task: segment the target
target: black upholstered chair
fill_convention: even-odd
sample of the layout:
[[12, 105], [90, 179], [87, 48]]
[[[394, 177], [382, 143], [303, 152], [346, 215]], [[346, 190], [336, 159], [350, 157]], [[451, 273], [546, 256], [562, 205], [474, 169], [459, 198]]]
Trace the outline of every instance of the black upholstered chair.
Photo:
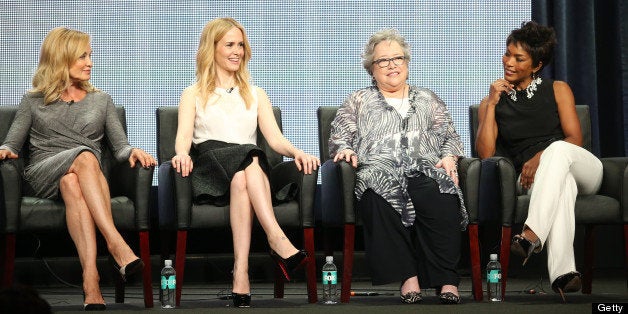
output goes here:
[[[594, 254], [594, 236], [593, 232], [596, 225], [623, 225], [626, 261], [628, 261], [628, 207], [626, 203], [628, 199], [628, 157], [616, 157], [614, 158], [601, 158], [603, 166], [603, 180], [599, 192], [595, 195], [579, 195], [576, 200], [575, 209], [575, 216], [576, 224], [585, 225], [584, 265], [582, 293], [590, 294], [592, 290], [593, 260]], [[482, 160], [482, 180], [480, 193], [486, 193], [488, 199], [495, 196], [501, 210], [499, 214], [501, 223], [500, 260], [502, 267], [502, 294], [505, 298], [509, 262], [510, 258], [510, 249], [513, 224], [522, 225], [527, 217], [530, 195], [517, 195], [516, 184], [517, 176], [512, 161], [504, 156], [506, 155], [498, 149], [494, 157]], [[591, 125], [589, 106], [577, 104], [576, 108], [582, 131], [584, 148], [590, 151], [592, 146]], [[469, 123], [471, 135], [471, 145], [473, 157], [478, 155], [475, 146], [475, 139], [479, 123], [478, 114], [479, 105], [471, 105], [469, 109]], [[488, 180], [494, 180], [498, 187], [496, 194], [492, 188], [489, 192], [486, 187]], [[484, 177], [492, 172], [497, 178]]]
[[[318, 124], [320, 157], [323, 164], [321, 168], [321, 198], [324, 221], [330, 221], [341, 224], [344, 229], [343, 262], [341, 270], [342, 277], [341, 292], [341, 302], [349, 302], [351, 291], [351, 285], [355, 239], [355, 227], [362, 224], [360, 217], [355, 206], [355, 169], [347, 162], [334, 163], [330, 157], [328, 144], [331, 130], [331, 124], [339, 107], [335, 106], [319, 107], [317, 112]], [[463, 191], [466, 207], [470, 218], [469, 232], [471, 238], [474, 233], [477, 240], [478, 231], [477, 227], [478, 191], [480, 172], [480, 161], [476, 158], [460, 158], [459, 165], [460, 185]], [[480, 271], [480, 259], [479, 254], [471, 255], [473, 292], [476, 300], [482, 300], [482, 281]], [[471, 246], [475, 242], [471, 241]]]
[[[0, 161], [0, 232], [4, 238], [1, 263], [3, 273], [2, 286], [11, 286], [13, 282], [16, 235], [21, 233], [54, 232], [67, 230], [64, 204], [62, 200], [42, 199], [23, 195], [21, 174], [24, 166], [24, 157], [28, 155], [28, 144], [26, 143], [19, 154], [20, 158]], [[141, 167], [130, 168], [128, 162], [117, 163], [111, 154], [108, 145], [104, 145], [103, 149], [102, 162], [109, 185], [111, 194], [112, 212], [115, 224], [119, 231], [138, 232], [140, 247], [140, 257], [145, 265], [142, 276], [145, 308], [153, 307], [153, 302], [150, 255], [149, 248], [149, 230], [150, 226], [149, 211], [149, 195], [152, 184], [154, 167], [145, 168]], [[4, 141], [18, 108], [14, 106], [0, 106], [0, 144]], [[114, 274], [114, 279], [116, 283], [115, 298], [116, 303], [124, 303], [124, 283], [120, 280], [119, 275]], [[117, 107], [116, 111], [126, 132], [126, 119], [124, 107]], [[106, 138], [102, 143], [107, 143]]]
[[[297, 170], [295, 163], [291, 161], [284, 162], [282, 156], [272, 150], [258, 130], [258, 146], [264, 150], [272, 168], [269, 180], [272, 187], [280, 187], [289, 182], [296, 182], [299, 187], [297, 196], [294, 200], [274, 206], [274, 212], [280, 227], [285, 228], [302, 230], [304, 239], [304, 248], [308, 253], [310, 260], [306, 269], [308, 300], [311, 304], [317, 302], [316, 272], [314, 242], [314, 228], [315, 224], [313, 208], [315, 191], [317, 182], [317, 170], [310, 175], [305, 175]], [[191, 182], [189, 177], [183, 177], [177, 173], [172, 173], [175, 202], [174, 206], [177, 235], [175, 266], [177, 277], [176, 304], [180, 304], [184, 276], [187, 236], [188, 230], [199, 229], [219, 229], [229, 228], [229, 206], [220, 207], [208, 204], [197, 204], [193, 202]], [[157, 118], [158, 154], [160, 163], [170, 160], [175, 154], [174, 146], [178, 123], [178, 107], [159, 107], [156, 112]], [[276, 266], [274, 293], [274, 298], [283, 298], [284, 292], [284, 282], [280, 270]], [[281, 113], [279, 107], [273, 107], [273, 112], [281, 130]]]

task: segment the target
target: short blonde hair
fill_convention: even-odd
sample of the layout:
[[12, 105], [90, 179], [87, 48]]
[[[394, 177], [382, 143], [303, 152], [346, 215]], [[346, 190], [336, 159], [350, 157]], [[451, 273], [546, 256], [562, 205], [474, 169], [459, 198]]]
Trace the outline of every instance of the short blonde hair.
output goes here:
[[[61, 95], [72, 83], [69, 72], [69, 68], [74, 64], [87, 49], [90, 44], [90, 37], [87, 33], [63, 27], [59, 27], [51, 30], [46, 36], [42, 44], [40, 54], [39, 63], [32, 80], [33, 87], [32, 92], [39, 92], [43, 94], [44, 98], [44, 104], [49, 104], [60, 99]], [[80, 88], [88, 92], [97, 90], [87, 80], [80, 83]]]
[[363, 53], [361, 54], [363, 67], [365, 68], [369, 75], [373, 76], [373, 70], [372, 70], [375, 46], [382, 42], [387, 41], [394, 41], [398, 43], [401, 47], [403, 51], [406, 62], [409, 62], [411, 57], [410, 46], [406, 41], [404, 37], [395, 29], [384, 29], [375, 33], [370, 37], [368, 42], [364, 47]]
[[215, 55], [216, 45], [233, 27], [237, 28], [242, 32], [244, 44], [244, 56], [242, 56], [242, 61], [236, 75], [236, 82], [248, 110], [253, 100], [250, 84], [250, 74], [247, 68], [247, 64], [251, 57], [251, 48], [244, 27], [233, 18], [217, 18], [207, 23], [202, 32], [196, 57], [196, 82], [198, 91], [205, 106], [210, 94], [216, 89], [216, 72]]

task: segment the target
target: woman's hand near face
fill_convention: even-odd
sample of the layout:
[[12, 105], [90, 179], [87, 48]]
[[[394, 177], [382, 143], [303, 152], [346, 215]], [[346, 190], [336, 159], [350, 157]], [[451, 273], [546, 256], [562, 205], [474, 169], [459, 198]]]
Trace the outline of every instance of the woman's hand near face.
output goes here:
[[145, 167], [155, 166], [157, 163], [155, 159], [149, 154], [142, 150], [138, 148], [133, 148], [130, 155], [129, 160], [128, 158], [131, 167], [135, 167], [136, 162], [139, 162], [142, 166], [143, 167], [147, 168]]
[[9, 159], [15, 159], [19, 157], [17, 156], [19, 155], [15, 154], [9, 150], [5, 149], [1, 149], [0, 152], [0, 160]]
[[353, 150], [349, 149], [344, 149], [336, 154], [334, 157], [334, 162], [338, 162], [340, 160], [344, 160], [349, 163], [355, 168], [357, 168], [358, 164], [358, 159], [357, 155]]
[[437, 168], [442, 168], [445, 170], [446, 174], [450, 176], [453, 181], [457, 186], [459, 185], [459, 181], [457, 169], [457, 157], [449, 155], [442, 158], [435, 166]]
[[193, 168], [193, 163], [191, 157], [187, 154], [176, 154], [171, 160], [172, 166], [179, 174], [180, 172], [183, 177], [187, 177], [191, 172]]
[[514, 89], [514, 85], [502, 78], [495, 81], [490, 85], [489, 92], [488, 101], [489, 99], [489, 104], [495, 105], [498, 103], [502, 93], [508, 93]]

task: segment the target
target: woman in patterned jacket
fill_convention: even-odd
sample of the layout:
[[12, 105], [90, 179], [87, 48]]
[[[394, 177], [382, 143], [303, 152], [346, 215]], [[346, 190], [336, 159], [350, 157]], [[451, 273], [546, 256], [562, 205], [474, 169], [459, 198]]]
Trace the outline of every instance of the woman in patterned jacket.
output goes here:
[[366, 45], [362, 55], [364, 68], [372, 77], [373, 86], [353, 92], [345, 101], [334, 119], [329, 143], [330, 153], [335, 162], [346, 161], [357, 169], [356, 194], [364, 228], [366, 254], [374, 286], [399, 281], [401, 298], [404, 303], [417, 303], [422, 300], [421, 287], [435, 287], [442, 303], [449, 304], [461, 303], [458, 290], [459, 278], [456, 269], [460, 254], [460, 230], [465, 228], [468, 220], [458, 185], [457, 160], [463, 153], [462, 145], [445, 104], [430, 90], [407, 84], [410, 47], [396, 30], [386, 29], [373, 34]]

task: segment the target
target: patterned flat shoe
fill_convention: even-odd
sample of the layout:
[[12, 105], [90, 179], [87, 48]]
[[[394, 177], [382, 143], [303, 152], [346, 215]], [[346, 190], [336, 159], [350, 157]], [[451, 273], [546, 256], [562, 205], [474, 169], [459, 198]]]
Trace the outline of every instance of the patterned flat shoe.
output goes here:
[[440, 293], [439, 296], [440, 302], [443, 304], [459, 304], [462, 302], [460, 297], [451, 292], [446, 292], [444, 293]]
[[419, 303], [423, 300], [421, 292], [412, 291], [405, 294], [401, 294], [400, 296], [403, 303], [410, 304], [414, 304]]

